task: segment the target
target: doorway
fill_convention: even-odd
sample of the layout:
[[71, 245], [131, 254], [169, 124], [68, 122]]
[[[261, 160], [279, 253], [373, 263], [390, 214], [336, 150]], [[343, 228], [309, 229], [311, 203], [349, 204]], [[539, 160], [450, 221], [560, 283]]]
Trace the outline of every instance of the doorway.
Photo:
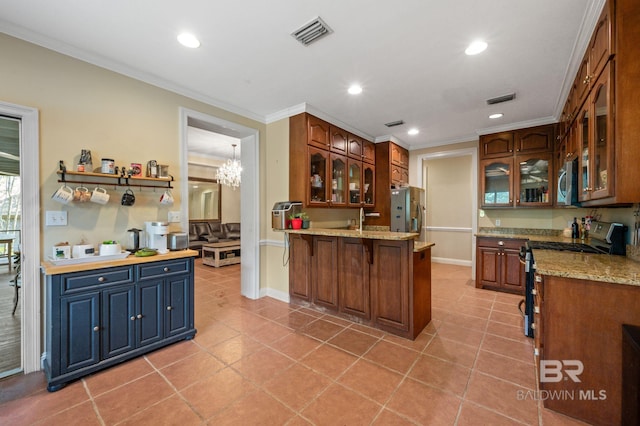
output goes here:
[[[3, 159], [11, 159], [15, 162], [17, 157], [17, 167], [14, 172], [19, 178], [19, 182], [13, 181], [19, 188], [18, 194], [20, 207], [19, 219], [15, 217], [16, 208], [12, 210], [7, 227], [11, 226], [18, 231], [7, 232], [7, 236], [13, 236], [11, 251], [15, 251], [13, 244], [16, 238], [20, 253], [18, 259], [9, 258], [14, 262], [12, 266], [20, 265], [20, 278], [15, 284], [20, 284], [18, 304], [16, 314], [20, 313], [19, 331], [20, 339], [20, 365], [17, 369], [9, 370], [10, 374], [21, 371], [28, 373], [40, 370], [41, 317], [40, 312], [41, 302], [39, 266], [40, 262], [40, 225], [39, 214], [40, 210], [39, 193], [39, 146], [38, 111], [33, 108], [7, 103], [0, 101], [0, 116], [3, 124], [8, 124], [14, 134], [17, 126], [18, 149], [13, 151], [2, 149], [0, 155]], [[9, 251], [8, 246], [4, 250]], [[3, 281], [0, 285], [6, 285]]]
[[[256, 299], [260, 297], [260, 288], [259, 284], [260, 268], [259, 243], [259, 220], [260, 216], [259, 205], [259, 131], [219, 118], [184, 108], [180, 108], [181, 152], [181, 193], [185, 198], [189, 192], [188, 183], [188, 127], [193, 127], [236, 138], [240, 141], [240, 160], [242, 164], [242, 182], [240, 186], [240, 218], [242, 238], [240, 242], [241, 248], [241, 294], [247, 298]], [[181, 224], [184, 229], [188, 229], [188, 203], [181, 202]]]
[[475, 275], [475, 240], [474, 236], [477, 230], [477, 150], [473, 148], [430, 153], [418, 157], [418, 180], [427, 193], [426, 236], [428, 241], [436, 242], [433, 252], [434, 262], [471, 266], [472, 279]]

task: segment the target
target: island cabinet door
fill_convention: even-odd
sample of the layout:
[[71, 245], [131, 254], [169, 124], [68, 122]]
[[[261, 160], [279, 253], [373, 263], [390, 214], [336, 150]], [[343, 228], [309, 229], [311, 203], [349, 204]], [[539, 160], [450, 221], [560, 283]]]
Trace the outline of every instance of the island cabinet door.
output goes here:
[[307, 235], [304, 239], [302, 235], [289, 234], [289, 250], [290, 254], [289, 263], [289, 293], [291, 297], [301, 299], [311, 303], [311, 249], [310, 245], [311, 237]]
[[193, 326], [191, 319], [192, 306], [191, 285], [189, 275], [182, 277], [169, 278], [165, 284], [164, 307], [164, 335], [167, 337], [184, 332]]
[[409, 244], [405, 241], [375, 240], [373, 244], [373, 262], [371, 276], [373, 314], [375, 323], [383, 329], [391, 329], [409, 332], [409, 277], [412, 272], [412, 262], [410, 262]]
[[311, 275], [313, 302], [318, 305], [334, 310], [338, 309], [338, 237], [313, 236], [313, 257]]
[[163, 339], [164, 328], [163, 324], [164, 312], [164, 305], [163, 280], [153, 280], [149, 281], [139, 282], [136, 286], [137, 296], [136, 311], [137, 345], [142, 346], [157, 342]]
[[370, 300], [369, 247], [362, 243], [370, 240], [366, 240], [346, 238], [342, 238], [340, 242], [339, 269], [340, 273], [339, 280], [339, 308], [340, 312], [370, 320]]

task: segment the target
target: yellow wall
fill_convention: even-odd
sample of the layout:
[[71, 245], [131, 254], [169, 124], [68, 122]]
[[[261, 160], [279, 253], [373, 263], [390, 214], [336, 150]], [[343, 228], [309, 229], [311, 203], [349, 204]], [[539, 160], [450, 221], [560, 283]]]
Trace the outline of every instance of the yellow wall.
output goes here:
[[[184, 107], [240, 124], [258, 130], [260, 134], [260, 176], [263, 181], [270, 172], [264, 161], [266, 125], [203, 103], [8, 36], [0, 33], [0, 51], [2, 55], [0, 78], [3, 83], [0, 98], [6, 102], [37, 108], [40, 115], [41, 247], [41, 255], [47, 255], [53, 244], [64, 240], [74, 244], [84, 241], [95, 244], [105, 239], [116, 239], [125, 241], [126, 229], [143, 226], [147, 220], [166, 220], [168, 210], [178, 210], [182, 199], [180, 178], [179, 107]], [[101, 157], [114, 158], [118, 167], [135, 161], [143, 164], [152, 159], [169, 166], [170, 172], [175, 178], [173, 193], [176, 203], [170, 208], [158, 204], [160, 192], [148, 189], [136, 190], [136, 205], [124, 208], [119, 201], [124, 189], [106, 186], [112, 198], [106, 206], [91, 203], [65, 206], [51, 200], [50, 196], [59, 185], [56, 173], [59, 160], [63, 160], [70, 169], [78, 159], [81, 149], [91, 149], [94, 167], [99, 167]], [[64, 210], [68, 212], [69, 225], [65, 227], [44, 227], [44, 214], [45, 210]]]

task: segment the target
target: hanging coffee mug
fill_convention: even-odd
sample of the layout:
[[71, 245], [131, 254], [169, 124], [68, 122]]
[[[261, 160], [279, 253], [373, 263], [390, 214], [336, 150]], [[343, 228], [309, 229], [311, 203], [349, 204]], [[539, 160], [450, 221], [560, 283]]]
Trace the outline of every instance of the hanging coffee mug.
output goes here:
[[160, 203], [163, 204], [167, 205], [171, 205], [174, 203], [174, 199], [170, 191], [171, 190], [167, 190], [161, 195], [160, 199]]
[[127, 189], [123, 195], [122, 197], [121, 204], [124, 206], [132, 206], [135, 202], [135, 196], [133, 192], [129, 189]]
[[70, 187], [65, 184], [59, 188], [55, 191], [51, 198], [55, 201], [66, 205], [72, 200], [74, 195], [74, 191]]
[[110, 196], [109, 195], [105, 189], [100, 187], [97, 187], [92, 191], [90, 201], [96, 203], [105, 205], [109, 200]]

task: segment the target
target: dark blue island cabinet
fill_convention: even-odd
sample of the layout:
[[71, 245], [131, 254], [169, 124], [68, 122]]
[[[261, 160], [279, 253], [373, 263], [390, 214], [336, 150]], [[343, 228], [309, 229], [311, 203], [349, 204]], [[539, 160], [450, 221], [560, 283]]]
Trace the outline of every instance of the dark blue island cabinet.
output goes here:
[[105, 267], [99, 263], [78, 265], [71, 267], [49, 266], [43, 264], [46, 288], [46, 347], [45, 368], [49, 391], [56, 391], [70, 381], [178, 341], [193, 338], [196, 332], [194, 325], [194, 257], [183, 255], [197, 253], [189, 251], [178, 254], [172, 254], [148, 258], [136, 258], [131, 256], [125, 260], [112, 262], [115, 266]]

